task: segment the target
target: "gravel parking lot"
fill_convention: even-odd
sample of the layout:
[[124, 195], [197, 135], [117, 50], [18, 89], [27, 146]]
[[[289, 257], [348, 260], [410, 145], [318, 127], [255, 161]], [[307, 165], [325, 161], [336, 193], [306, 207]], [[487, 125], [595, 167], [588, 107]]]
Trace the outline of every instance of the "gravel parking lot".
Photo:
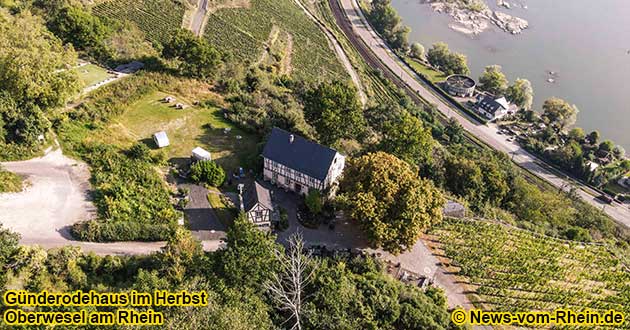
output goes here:
[[60, 149], [48, 153], [44, 157], [23, 161], [2, 163], [3, 167], [26, 178], [28, 183], [26, 189], [19, 193], [0, 194], [0, 222], [3, 226], [21, 234], [22, 238], [21, 244], [37, 244], [55, 246], [61, 245], [69, 240], [69, 226], [78, 221], [92, 218], [95, 213], [95, 208], [89, 200], [89, 171], [86, 164], [69, 158], [63, 155]]

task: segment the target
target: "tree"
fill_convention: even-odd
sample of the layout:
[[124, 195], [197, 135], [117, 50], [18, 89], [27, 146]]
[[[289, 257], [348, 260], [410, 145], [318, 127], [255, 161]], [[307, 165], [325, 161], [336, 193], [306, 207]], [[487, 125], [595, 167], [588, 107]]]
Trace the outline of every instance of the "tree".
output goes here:
[[574, 141], [579, 142], [583, 142], [586, 137], [586, 135], [583, 129], [579, 127], [577, 127], [572, 129], [571, 129], [568, 134], [569, 138]]
[[162, 53], [165, 58], [170, 59], [175, 59], [179, 61], [179, 69], [182, 74], [197, 78], [206, 79], [213, 78], [222, 62], [220, 53], [205, 39], [200, 38], [194, 35], [191, 31], [180, 29], [165, 45]]
[[410, 52], [411, 57], [415, 58], [416, 59], [421, 60], [423, 59], [425, 54], [425, 50], [424, 46], [417, 42], [412, 44]]
[[389, 45], [395, 50], [406, 51], [408, 47], [407, 36], [410, 30], [409, 28], [401, 24], [401, 19], [394, 8], [391, 5], [391, 0], [374, 0], [372, 3], [371, 10], [368, 12], [367, 17], [370, 22], [378, 33], [382, 35]]
[[616, 145], [613, 150], [613, 153], [617, 159], [622, 159], [625, 155], [625, 150], [622, 146], [618, 145]]
[[547, 122], [551, 124], [555, 124], [560, 130], [564, 130], [567, 127], [575, 123], [577, 114], [579, 111], [575, 105], [571, 105], [567, 102], [561, 99], [555, 97], [545, 101], [543, 105], [543, 113], [542, 117], [547, 120]]
[[171, 283], [181, 283], [187, 277], [198, 272], [197, 266], [204, 264], [204, 253], [200, 241], [193, 237], [190, 231], [184, 229], [178, 228], [174, 235], [167, 243], [160, 254], [160, 262], [162, 269], [160, 273], [166, 276]]
[[411, 165], [417, 166], [430, 160], [432, 151], [434, 145], [434, 141], [429, 130], [425, 129], [421, 121], [409, 114], [404, 112], [400, 117], [386, 123], [382, 139], [380, 143], [380, 149], [397, 157], [405, 161]]
[[392, 155], [382, 152], [376, 152], [358, 158], [350, 159], [347, 164], [340, 184], [341, 192], [340, 198], [350, 217], [359, 223], [361, 227], [367, 234], [372, 244], [394, 253], [399, 253], [412, 247], [419, 237], [421, 231], [442, 220], [442, 207], [444, 200], [441, 194], [430, 181], [418, 177], [410, 165]]
[[434, 44], [427, 54], [427, 59], [430, 64], [438, 68], [447, 74], [469, 74], [469, 70], [467, 66], [467, 59], [465, 55], [457, 53], [451, 53], [446, 43], [442, 42], [439, 42]]
[[299, 234], [295, 234], [288, 239], [289, 248], [286, 254], [282, 251], [277, 251], [275, 255], [279, 267], [279, 271], [272, 274], [271, 278], [265, 285], [266, 289], [270, 292], [273, 299], [279, 307], [280, 310], [287, 312], [290, 316], [287, 320], [293, 320], [293, 325], [290, 329], [302, 330], [302, 325], [304, 297], [305, 288], [311, 280], [316, 269], [316, 265], [311, 259], [310, 254], [305, 254], [305, 245], [302, 238]]
[[304, 112], [306, 120], [315, 127], [319, 136], [319, 140], [326, 145], [335, 145], [340, 139], [345, 138], [349, 139], [356, 138], [359, 133], [363, 131], [365, 124], [361, 107], [358, 100], [356, 89], [352, 86], [346, 83], [338, 81], [325, 82], [307, 92], [305, 97]]
[[614, 148], [615, 145], [613, 141], [609, 140], [605, 140], [599, 144], [599, 150], [605, 151], [608, 152], [612, 152]]
[[49, 23], [48, 26], [51, 31], [66, 43], [72, 43], [75, 48], [81, 50], [85, 50], [98, 57], [104, 56], [108, 55], [105, 43], [106, 39], [111, 31], [101, 21], [97, 16], [94, 16], [78, 7], [72, 6], [68, 6], [56, 12]]
[[4, 127], [0, 129], [6, 136], [0, 137], [0, 141], [26, 143], [34, 145], [38, 135], [43, 133], [51, 126], [45, 115], [49, 109], [64, 105], [68, 98], [78, 92], [78, 80], [75, 72], [68, 69], [76, 64], [77, 58], [76, 54], [71, 47], [64, 47], [59, 39], [47, 30], [43, 25], [41, 19], [26, 12], [11, 16], [4, 10], [0, 9], [0, 118], [0, 122]]
[[444, 133], [448, 137], [449, 143], [454, 144], [461, 143], [464, 138], [464, 133], [462, 125], [453, 117], [450, 117], [445, 127]]
[[20, 238], [19, 234], [14, 233], [7, 229], [3, 228], [0, 222], [0, 290], [1, 292], [6, 283], [8, 271], [14, 267], [19, 250], [19, 242]]
[[466, 75], [471, 73], [467, 65], [467, 59], [466, 55], [459, 53], [454, 53], [449, 56], [448, 60], [447, 65], [444, 69], [445, 74], [459, 74]]
[[227, 231], [226, 236], [226, 248], [218, 251], [216, 255], [217, 266], [217, 271], [226, 281], [229, 286], [234, 287], [246, 287], [261, 293], [265, 289], [263, 285], [271, 279], [272, 274], [278, 267], [275, 252], [277, 248], [274, 237], [257, 229], [247, 218], [245, 214], [241, 212], [232, 225]]
[[587, 138], [590, 144], [595, 145], [599, 144], [600, 134], [598, 131], [592, 131], [592, 132], [588, 134]]
[[507, 89], [508, 85], [508, 81], [505, 75], [501, 70], [501, 66], [497, 65], [492, 65], [486, 67], [483, 73], [479, 79], [479, 87], [484, 90], [494, 95], [499, 96], [504, 95]]
[[305, 198], [305, 203], [308, 209], [311, 213], [316, 215], [322, 212], [323, 207], [322, 198], [320, 193], [319, 190], [315, 189], [310, 189], [308, 193]]
[[467, 158], [449, 157], [444, 164], [445, 172], [445, 185], [449, 191], [458, 196], [467, 198], [470, 201], [476, 205], [479, 206], [484, 198], [484, 178], [481, 169], [476, 163], [475, 161]]
[[190, 176], [193, 181], [198, 182], [202, 182], [214, 187], [218, 187], [222, 185], [225, 180], [226, 176], [223, 168], [213, 161], [207, 160], [203, 160], [197, 162], [191, 166], [191, 171]]
[[450, 54], [450, 51], [447, 44], [443, 42], [438, 42], [432, 45], [427, 54], [427, 60], [432, 66], [440, 68], [446, 65], [448, 58]]
[[507, 98], [522, 109], [526, 110], [530, 110], [532, 106], [533, 102], [534, 93], [530, 80], [518, 78], [507, 90], [506, 93]]

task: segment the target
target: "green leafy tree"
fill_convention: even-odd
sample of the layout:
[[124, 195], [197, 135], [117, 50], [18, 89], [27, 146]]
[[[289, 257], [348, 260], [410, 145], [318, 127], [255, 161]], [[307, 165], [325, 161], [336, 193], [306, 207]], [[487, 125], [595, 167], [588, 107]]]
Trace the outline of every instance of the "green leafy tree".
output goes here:
[[419, 43], [413, 43], [411, 46], [410, 54], [413, 58], [421, 60], [424, 58], [425, 53], [425, 49], [423, 45]]
[[225, 180], [226, 175], [222, 167], [217, 164], [216, 162], [208, 160], [203, 160], [197, 162], [191, 166], [190, 178], [197, 183], [202, 182], [209, 185], [214, 187], [218, 187], [222, 185]]
[[499, 96], [504, 95], [508, 87], [508, 81], [505, 75], [501, 70], [501, 66], [497, 65], [492, 65], [486, 67], [483, 73], [479, 79], [479, 87], [484, 90], [494, 95]]
[[463, 142], [464, 138], [464, 131], [462, 126], [455, 118], [451, 117], [445, 126], [444, 133], [448, 138], [449, 142], [450, 143], [454, 144]]
[[615, 146], [614, 142], [610, 140], [605, 140], [599, 144], [599, 150], [605, 151], [608, 152], [612, 152]]
[[218, 273], [225, 279], [227, 284], [233, 287], [240, 287], [251, 288], [258, 293], [264, 291], [264, 284], [269, 280], [271, 275], [277, 267], [277, 260], [275, 256], [275, 252], [278, 247], [275, 242], [275, 237], [257, 229], [247, 218], [244, 213], [240, 213], [232, 225], [228, 230], [226, 239], [227, 245], [225, 249], [218, 251], [216, 256], [217, 268]]
[[574, 141], [578, 142], [582, 142], [586, 138], [586, 134], [582, 128], [578, 127], [571, 129], [568, 134], [569, 138]]
[[324, 82], [315, 88], [308, 91], [305, 97], [304, 113], [307, 121], [316, 128], [321, 142], [327, 145], [334, 145], [342, 138], [352, 139], [365, 129], [365, 123], [362, 110], [357, 97], [356, 89], [352, 86], [346, 83], [338, 81], [332, 82]]
[[419, 237], [421, 231], [442, 220], [442, 208], [444, 200], [441, 194], [430, 181], [420, 179], [410, 165], [392, 155], [382, 152], [378, 152], [349, 160], [344, 171], [343, 179], [340, 184], [341, 192], [340, 198], [350, 217], [359, 223], [373, 244], [393, 253], [399, 253], [412, 247]]
[[430, 162], [431, 154], [435, 143], [429, 130], [425, 129], [421, 121], [409, 114], [405, 112], [400, 117], [385, 124], [385, 128], [380, 145], [380, 149], [401, 159], [412, 165], [417, 166], [422, 163]]
[[174, 235], [167, 243], [160, 255], [160, 264], [162, 268], [160, 273], [165, 275], [171, 283], [182, 283], [185, 278], [198, 273], [199, 266], [204, 264], [205, 256], [200, 241], [193, 237], [190, 231], [178, 228]]
[[191, 32], [187, 30], [180, 29], [165, 45], [162, 53], [165, 58], [170, 59], [175, 59], [179, 61], [179, 69], [181, 73], [187, 76], [204, 79], [210, 79], [216, 74], [222, 62], [220, 53], [205, 39], [200, 38], [196, 36]]
[[427, 53], [427, 59], [430, 64], [436, 67], [440, 68], [446, 66], [448, 58], [450, 54], [450, 51], [447, 44], [443, 42], [434, 43]]
[[600, 135], [601, 134], [597, 131], [592, 131], [592, 132], [588, 134], [587, 138], [591, 145], [596, 145], [599, 143]]
[[374, 0], [371, 4], [371, 10], [368, 12], [367, 17], [377, 32], [381, 34], [391, 47], [396, 50], [406, 51], [408, 48], [408, 43], [407, 38], [410, 31], [408, 27], [402, 25], [400, 17], [396, 11], [391, 5], [391, 0]]
[[71, 43], [76, 49], [85, 50], [94, 55], [101, 58], [108, 55], [105, 42], [111, 31], [99, 18], [78, 7], [70, 6], [62, 9], [56, 12], [48, 24], [49, 29], [62, 40], [67, 43]]
[[448, 74], [459, 74], [466, 75], [471, 73], [467, 65], [467, 58], [464, 54], [458, 53], [452, 53], [448, 58], [447, 64], [444, 68], [444, 72]]
[[567, 102], [561, 99], [557, 98], [552, 98], [545, 101], [543, 105], [543, 112], [542, 116], [548, 123], [556, 125], [560, 130], [564, 130], [567, 127], [575, 123], [577, 115], [579, 111], [575, 105], [571, 105]]
[[534, 93], [533, 88], [530, 81], [526, 79], [519, 78], [506, 90], [506, 95], [508, 99], [522, 109], [526, 110], [530, 110], [532, 106], [533, 102]]
[[[67, 48], [62, 45], [60, 40], [47, 30], [40, 18], [34, 16], [27, 12], [13, 16], [0, 9], [0, 71], [0, 87], [2, 103], [9, 102], [15, 105], [10, 109], [5, 109], [3, 114], [5, 125], [10, 125], [6, 117], [40, 117], [40, 111], [46, 111], [51, 108], [64, 105], [67, 99], [78, 90], [78, 82], [76, 73], [67, 69], [77, 64], [77, 56], [71, 47]], [[39, 118], [33, 122], [42, 122]]]
[[470, 72], [467, 65], [467, 59], [465, 55], [457, 53], [451, 53], [446, 43], [438, 42], [433, 45], [431, 49], [427, 53], [427, 59], [430, 64], [438, 68], [447, 74], [469, 74]]
[[6, 276], [9, 270], [13, 268], [19, 251], [19, 246], [18, 246], [20, 237], [19, 234], [14, 233], [7, 229], [3, 228], [0, 222], [0, 292], [4, 288], [7, 279]]
[[141, 160], [145, 160], [145, 161], [150, 159], [151, 155], [149, 147], [146, 144], [142, 143], [135, 143], [129, 150], [129, 156], [135, 159]]

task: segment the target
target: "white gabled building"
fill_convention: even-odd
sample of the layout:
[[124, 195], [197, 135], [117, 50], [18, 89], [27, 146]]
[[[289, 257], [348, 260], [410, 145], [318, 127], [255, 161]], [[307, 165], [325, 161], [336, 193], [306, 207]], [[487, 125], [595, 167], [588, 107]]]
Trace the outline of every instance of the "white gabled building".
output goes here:
[[512, 112], [516, 112], [516, 108], [507, 101], [505, 97], [500, 97], [498, 98], [491, 95], [484, 95], [482, 94], [479, 98], [476, 107], [476, 111], [487, 119], [491, 121], [498, 119]]
[[345, 157], [333, 149], [311, 141], [278, 128], [273, 128], [263, 151], [264, 165], [263, 175], [265, 179], [280, 187], [302, 194], [307, 194], [310, 189], [315, 189], [325, 193], [334, 194], [338, 178], [342, 174], [345, 164]]

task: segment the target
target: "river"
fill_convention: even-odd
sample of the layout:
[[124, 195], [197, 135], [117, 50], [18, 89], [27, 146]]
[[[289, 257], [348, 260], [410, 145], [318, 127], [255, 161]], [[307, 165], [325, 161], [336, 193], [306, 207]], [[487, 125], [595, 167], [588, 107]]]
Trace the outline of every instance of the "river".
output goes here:
[[[427, 50], [434, 42], [441, 41], [448, 43], [451, 49], [466, 54], [473, 77], [478, 78], [486, 65], [500, 64], [510, 81], [520, 77], [531, 80], [535, 93], [534, 108], [540, 111], [543, 101], [554, 96], [565, 99], [579, 108], [577, 126], [583, 127], [586, 131], [599, 130], [604, 138], [612, 139], [630, 152], [630, 0], [507, 0], [513, 8], [507, 9], [501, 7], [500, 11], [529, 20], [530, 27], [519, 35], [511, 35], [494, 26], [479, 35], [471, 36], [452, 30], [448, 25], [453, 21], [450, 16], [433, 12], [429, 5], [421, 3], [421, 0], [392, 0], [392, 4], [403, 19], [403, 23], [411, 27], [412, 31], [409, 36], [410, 42], [420, 42]], [[555, 82], [549, 84], [550, 72], [556, 72]], [[488, 0], [490, 7], [497, 10], [496, 1]]]

